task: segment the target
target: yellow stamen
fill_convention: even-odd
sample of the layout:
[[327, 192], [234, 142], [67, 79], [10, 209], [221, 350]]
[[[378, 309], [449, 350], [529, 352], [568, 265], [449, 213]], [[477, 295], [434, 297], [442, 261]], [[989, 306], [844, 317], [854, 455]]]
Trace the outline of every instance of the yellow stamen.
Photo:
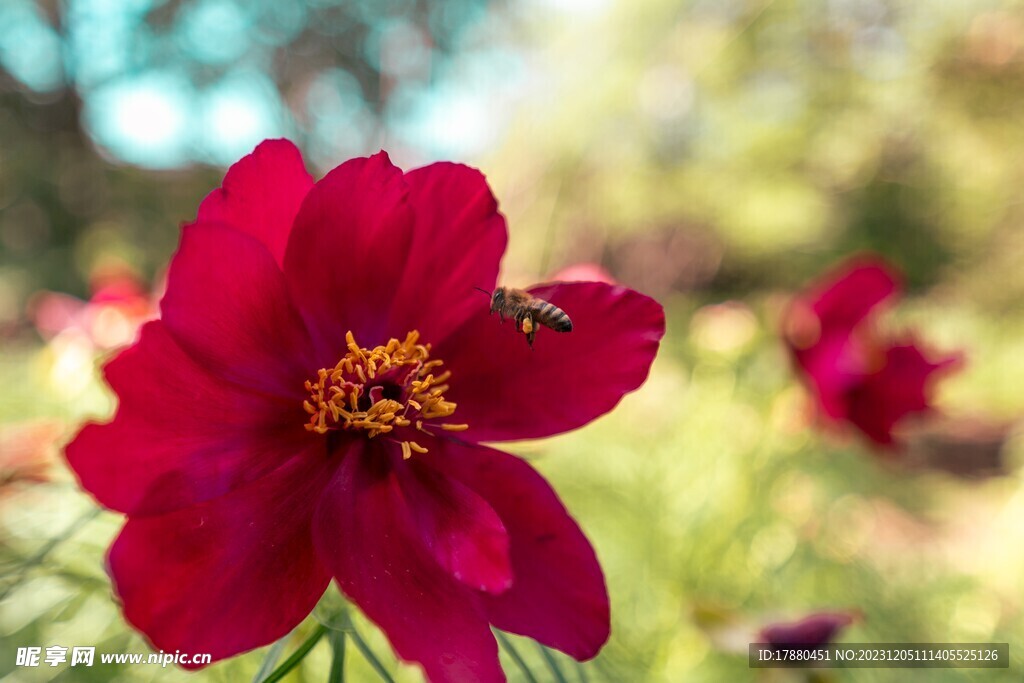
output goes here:
[[[428, 434], [429, 420], [452, 416], [457, 404], [444, 399], [451, 374], [448, 370], [434, 374], [444, 363], [439, 359], [430, 360], [430, 345], [419, 344], [419, 333], [415, 330], [408, 333], [404, 342], [392, 337], [386, 344], [370, 349], [359, 347], [351, 330], [345, 335], [347, 352], [332, 369], [321, 368], [317, 372], [315, 381], [309, 380], [303, 384], [310, 397], [303, 401], [303, 409], [310, 417], [305, 426], [307, 430], [320, 434], [338, 430], [361, 430], [370, 438], [415, 425], [415, 429]], [[393, 437], [401, 446], [403, 458], [408, 459], [414, 453], [427, 453], [427, 448], [396, 433]], [[389, 389], [398, 389], [399, 398], [379, 398], [370, 404], [370, 396]], [[441, 428], [448, 431], [462, 431], [469, 428], [467, 424], [441, 424]]]

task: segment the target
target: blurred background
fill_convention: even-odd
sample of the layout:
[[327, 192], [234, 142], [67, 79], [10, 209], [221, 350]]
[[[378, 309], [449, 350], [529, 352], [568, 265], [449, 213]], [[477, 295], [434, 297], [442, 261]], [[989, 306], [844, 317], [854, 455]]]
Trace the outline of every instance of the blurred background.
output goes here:
[[[82, 419], [110, 416], [115, 405], [96, 369], [152, 315], [179, 231], [230, 164], [267, 137], [287, 136], [299, 144], [316, 176], [347, 158], [385, 148], [404, 169], [445, 158], [477, 165], [488, 177], [511, 227], [503, 283], [524, 287], [578, 263], [590, 263], [666, 304], [669, 330], [648, 383], [610, 415], [573, 434], [513, 448], [547, 474], [593, 542], [606, 571], [613, 603], [613, 637], [597, 660], [579, 667], [556, 653], [559, 674], [572, 681], [796, 681], [814, 678], [801, 672], [748, 670], [745, 647], [760, 627], [829, 608], [859, 615], [839, 641], [1011, 643], [1011, 670], [861, 670], [815, 674], [817, 681], [1017, 681], [1024, 664], [1024, 491], [1019, 472], [1024, 391], [1024, 3], [983, 0], [303, 0], [1, 0], [0, 22], [0, 681], [247, 681], [288, 655], [317, 624], [312, 617], [286, 642], [192, 674], [155, 667], [15, 667], [17, 646], [96, 645], [101, 651], [147, 651], [119, 617], [103, 567], [104, 550], [121, 522], [80, 494], [59, 453]], [[779, 336], [780, 314], [792, 294], [832, 263], [863, 249], [879, 252], [906, 274], [909, 292], [885, 325], [915, 330], [936, 349], [965, 351], [967, 366], [939, 386], [937, 415], [901, 457], [881, 455], [856, 436], [818, 428]], [[418, 671], [397, 664], [379, 633], [356, 616], [356, 625], [387, 672], [399, 681], [419, 681]], [[286, 680], [325, 681], [332, 653], [324, 640]], [[538, 681], [558, 680], [546, 653], [517, 638], [514, 646]], [[350, 681], [380, 680], [354, 649], [345, 664]], [[505, 653], [510, 681], [529, 680]]]

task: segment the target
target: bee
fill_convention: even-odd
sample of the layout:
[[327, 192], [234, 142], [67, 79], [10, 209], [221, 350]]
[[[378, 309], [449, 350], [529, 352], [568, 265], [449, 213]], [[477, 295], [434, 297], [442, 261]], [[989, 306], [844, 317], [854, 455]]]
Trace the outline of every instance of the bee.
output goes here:
[[526, 335], [527, 342], [531, 348], [538, 329], [538, 325], [543, 325], [557, 332], [571, 332], [573, 328], [571, 320], [565, 311], [551, 303], [533, 296], [525, 290], [508, 287], [498, 287], [489, 295], [491, 299], [490, 310], [491, 315], [497, 312], [502, 322], [507, 318], [515, 321], [517, 330]]

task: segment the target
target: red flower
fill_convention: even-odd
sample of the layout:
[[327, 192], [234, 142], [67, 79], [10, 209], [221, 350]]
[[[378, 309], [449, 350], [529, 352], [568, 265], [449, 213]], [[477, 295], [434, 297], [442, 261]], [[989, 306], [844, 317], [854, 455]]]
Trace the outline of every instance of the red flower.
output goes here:
[[112, 423], [85, 426], [66, 453], [83, 486], [104, 505], [127, 514], [127, 523], [109, 551], [109, 568], [127, 619], [159, 648], [227, 657], [277, 640], [307, 616], [331, 580], [386, 633], [400, 657], [420, 663], [431, 681], [503, 680], [491, 626], [533, 638], [582, 660], [595, 656], [609, 635], [609, 606], [603, 577], [591, 546], [548, 484], [525, 461], [479, 443], [541, 437], [577, 428], [604, 414], [645, 380], [665, 327], [658, 303], [633, 291], [598, 283], [552, 284], [530, 290], [572, 314], [572, 334], [540, 334], [532, 352], [520, 335], [493, 320], [476, 287], [493, 288], [506, 242], [505, 222], [481, 173], [464, 166], [438, 163], [403, 175], [383, 153], [346, 162], [314, 184], [293, 144], [271, 140], [230, 168], [221, 187], [206, 198], [171, 263], [161, 320], [147, 323], [138, 342], [105, 367], [106, 378], [121, 400]]
[[786, 317], [786, 340], [800, 370], [815, 393], [820, 410], [831, 419], [850, 422], [876, 444], [887, 446], [894, 444], [893, 429], [905, 415], [929, 410], [928, 389], [933, 376], [957, 364], [960, 357], [956, 353], [932, 361], [910, 335], [893, 340], [872, 327], [874, 312], [884, 303], [897, 297], [900, 287], [896, 276], [885, 263], [872, 257], [857, 257], [846, 262], [824, 277], [796, 299]]
[[802, 645], [811, 650], [831, 643], [840, 632], [854, 622], [857, 615], [847, 612], [821, 612], [811, 614], [797, 621], [776, 623], [763, 627], [758, 636], [760, 642], [779, 647]]

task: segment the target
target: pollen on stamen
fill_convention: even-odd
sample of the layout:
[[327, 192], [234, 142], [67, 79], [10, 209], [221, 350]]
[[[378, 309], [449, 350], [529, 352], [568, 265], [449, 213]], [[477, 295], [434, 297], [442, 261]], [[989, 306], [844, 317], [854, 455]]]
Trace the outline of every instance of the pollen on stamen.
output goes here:
[[431, 435], [430, 428], [435, 426], [447, 431], [464, 431], [470, 425], [445, 423], [432, 425], [431, 420], [450, 417], [458, 405], [443, 398], [451, 375], [449, 371], [438, 371], [444, 363], [438, 359], [430, 360], [430, 345], [419, 344], [419, 333], [413, 329], [402, 342], [392, 337], [386, 344], [370, 349], [360, 347], [351, 331], [346, 334], [347, 353], [330, 369], [322, 368], [316, 372], [316, 379], [304, 382], [310, 397], [303, 401], [303, 409], [310, 416], [305, 426], [306, 430], [321, 434], [341, 430], [364, 433], [368, 439], [386, 434], [401, 445], [403, 459], [411, 458], [414, 453], [425, 453], [429, 450], [410, 438], [413, 429]]

